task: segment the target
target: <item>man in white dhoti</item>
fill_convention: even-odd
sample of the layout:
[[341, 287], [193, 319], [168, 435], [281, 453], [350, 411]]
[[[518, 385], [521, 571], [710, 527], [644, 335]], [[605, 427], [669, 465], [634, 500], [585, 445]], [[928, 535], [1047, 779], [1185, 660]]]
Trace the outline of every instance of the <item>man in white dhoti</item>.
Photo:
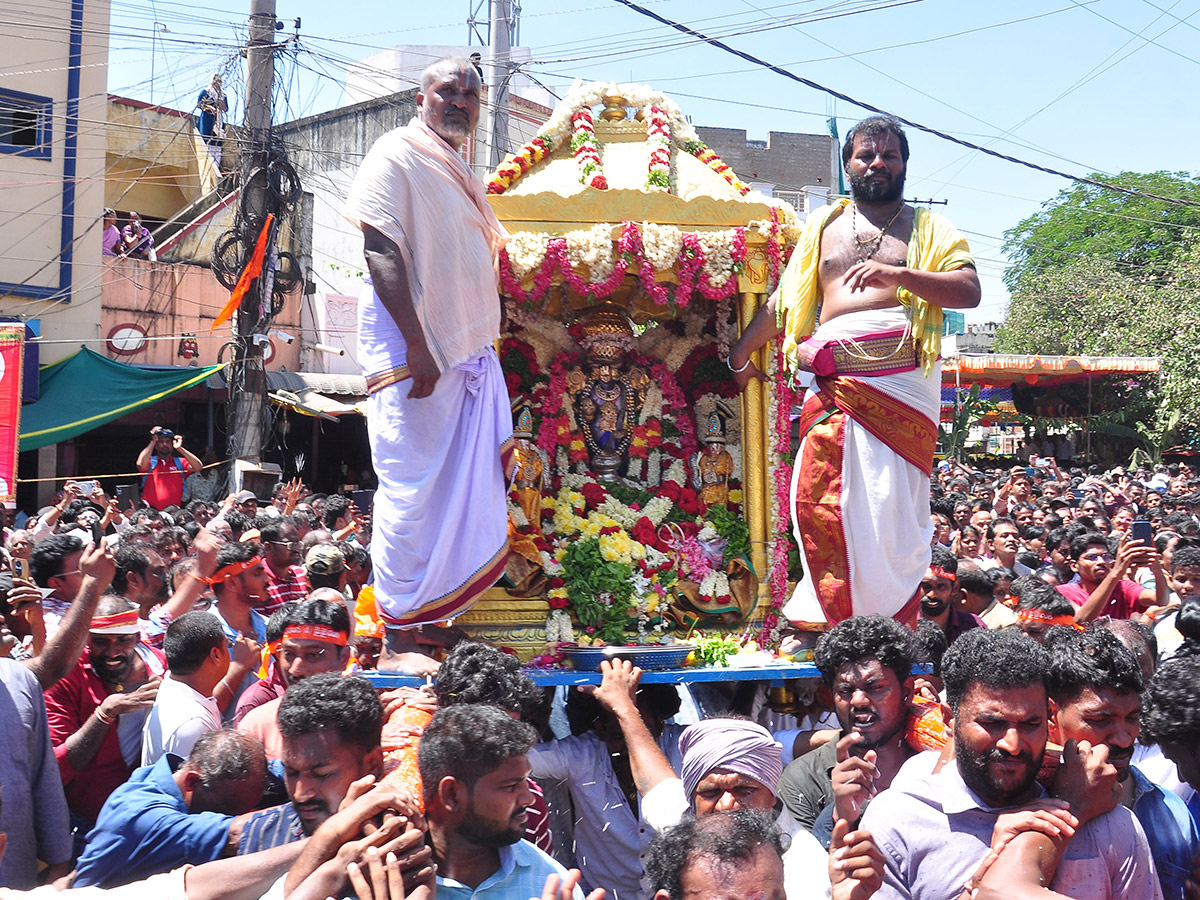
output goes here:
[[908, 207], [902, 199], [909, 145], [900, 124], [883, 116], [859, 122], [846, 136], [842, 157], [853, 196], [813, 212], [777, 289], [732, 348], [727, 361], [740, 387], [764, 375], [751, 359], [754, 351], [781, 334], [789, 372], [808, 371], [817, 376], [803, 406], [800, 422], [801, 445], [792, 479], [792, 513], [805, 575], [783, 613], [793, 621], [836, 623], [857, 614], [884, 614], [916, 625], [920, 583], [929, 565], [931, 528], [928, 493], [940, 408], [940, 345], [943, 308], [974, 308], [980, 301], [980, 285], [967, 244], [949, 222], [925, 209]]
[[371, 547], [378, 608], [387, 630], [379, 667], [421, 674], [436, 672], [437, 663], [422, 652], [422, 646], [437, 642], [435, 624], [461, 615], [502, 574], [507, 552], [507, 515], [501, 455], [511, 450], [512, 426], [508, 397], [494, 345], [501, 325], [495, 259], [507, 236], [488, 205], [482, 185], [462, 159], [461, 147], [479, 120], [481, 81], [470, 61], [452, 56], [434, 63], [422, 74], [418, 118], [380, 138], [364, 160], [351, 189], [344, 215], [363, 229], [371, 285], [360, 304], [358, 353], [370, 393], [368, 425], [378, 489], [375, 495]]

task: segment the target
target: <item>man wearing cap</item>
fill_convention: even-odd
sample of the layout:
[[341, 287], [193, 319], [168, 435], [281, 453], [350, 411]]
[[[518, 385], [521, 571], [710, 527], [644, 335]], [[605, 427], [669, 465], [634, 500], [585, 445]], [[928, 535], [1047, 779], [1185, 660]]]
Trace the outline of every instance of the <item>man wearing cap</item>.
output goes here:
[[250, 490], [242, 490], [235, 495], [235, 505], [238, 510], [252, 520], [257, 516], [258, 510], [258, 499], [255, 493]]
[[345, 556], [336, 545], [329, 543], [322, 543], [310, 548], [305, 557], [304, 567], [307, 581], [313, 590], [320, 588], [332, 588], [344, 596], [348, 574]]
[[[349, 661], [350, 652], [349, 643], [351, 629], [348, 611], [338, 595], [328, 588], [313, 594], [332, 594], [324, 597], [316, 596], [299, 604], [290, 611], [276, 656], [279, 671], [289, 688], [311, 675], [342, 672]], [[246, 714], [238, 725], [238, 730], [256, 737], [263, 743], [269, 759], [282, 759], [283, 745], [276, 719], [283, 697], [261, 704]]]
[[216, 571], [204, 581], [211, 585], [218, 601], [207, 611], [220, 621], [231, 648], [232, 660], [229, 676], [222, 684], [234, 684], [231, 693], [218, 686], [217, 697], [226, 722], [233, 720], [239, 698], [244, 690], [257, 679], [261, 645], [266, 644], [266, 619], [256, 610], [267, 598], [267, 581], [266, 566], [257, 543], [240, 543], [228, 542], [217, 552]]
[[154, 702], [166, 665], [164, 655], [141, 642], [137, 609], [125, 599], [110, 595], [101, 599], [91, 621], [88, 644], [74, 669], [45, 694], [50, 735], [72, 818], [81, 826], [93, 823], [107, 797], [139, 766], [143, 725]]
[[304, 599], [309, 587], [301, 561], [300, 548], [300, 536], [294, 520], [288, 516], [279, 516], [260, 527], [260, 536], [264, 549], [264, 557], [268, 579], [268, 602], [259, 608], [259, 612], [268, 616], [287, 603]]
[[150, 432], [150, 440], [137, 457], [137, 471], [146, 474], [142, 488], [142, 499], [154, 509], [161, 510], [169, 506], [177, 506], [182, 503], [184, 480], [187, 475], [204, 467], [202, 461], [184, 447], [182, 436], [156, 425]]
[[[643, 722], [635, 703], [640, 670], [625, 661], [602, 664], [603, 682], [595, 695], [619, 721], [625, 734], [635, 781], [642, 797], [641, 817], [656, 832], [678, 824], [689, 812], [700, 818], [746, 808], [772, 812], [780, 832], [791, 837], [790, 847], [783, 857], [788, 896], [831, 896], [829, 858], [823, 846], [793, 816], [776, 796], [783, 769], [781, 746], [765, 728], [749, 720], [730, 718], [709, 718], [687, 728], [679, 738], [682, 765], [678, 777]], [[871, 840], [865, 833], [851, 834], [844, 824], [835, 834], [835, 847]], [[868, 896], [882, 880], [882, 858], [875, 859], [873, 887], [866, 885]], [[838, 872], [837, 879], [841, 884], [847, 879]]]

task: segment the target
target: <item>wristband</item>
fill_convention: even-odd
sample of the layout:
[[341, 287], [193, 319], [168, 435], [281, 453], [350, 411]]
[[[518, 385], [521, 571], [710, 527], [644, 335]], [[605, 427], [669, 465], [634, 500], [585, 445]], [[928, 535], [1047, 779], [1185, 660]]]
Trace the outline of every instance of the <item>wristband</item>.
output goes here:
[[728, 354], [725, 359], [725, 362], [730, 371], [735, 374], [741, 373], [747, 369], [751, 363], [751, 359], [748, 357], [745, 363], [739, 368], [734, 368], [731, 362], [731, 354]]

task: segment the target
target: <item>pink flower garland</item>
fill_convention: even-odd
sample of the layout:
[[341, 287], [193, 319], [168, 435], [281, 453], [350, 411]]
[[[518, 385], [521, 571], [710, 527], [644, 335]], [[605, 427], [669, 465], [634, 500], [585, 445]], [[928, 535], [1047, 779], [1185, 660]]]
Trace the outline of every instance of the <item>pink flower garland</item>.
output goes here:
[[779, 216], [777, 207], [771, 206], [771, 223], [767, 248], [767, 254], [769, 262], [769, 272], [768, 293], [773, 292], [778, 283], [781, 270], [781, 254], [778, 241], [780, 228]]
[[561, 354], [554, 359], [550, 368], [550, 379], [546, 391], [546, 399], [542, 406], [542, 417], [537, 439], [538, 448], [545, 452], [548, 459], [554, 460], [558, 445], [558, 419], [563, 407], [563, 399], [566, 392], [566, 363], [576, 359], [575, 355]]
[[670, 303], [681, 309], [686, 307], [695, 291], [710, 300], [716, 301], [735, 294], [737, 287], [736, 274], [743, 270], [746, 258], [745, 229], [735, 228], [731, 251], [732, 265], [730, 274], [722, 285], [716, 287], [703, 269], [705, 255], [696, 233], [684, 232], [681, 236], [682, 246], [676, 268], [678, 282], [673, 292], [655, 280], [654, 268], [646, 256], [638, 225], [628, 221], [623, 224], [612, 271], [604, 281], [588, 282], [574, 272], [569, 260], [566, 239], [562, 236], [549, 238], [542, 263], [534, 273], [532, 289], [527, 291], [513, 271], [507, 251], [502, 249], [499, 256], [500, 283], [504, 293], [518, 303], [528, 307], [545, 296], [556, 275], [580, 296], [608, 297], [618, 289], [630, 266], [634, 265], [643, 288], [657, 305], [664, 306]]
[[770, 607], [765, 615], [759, 641], [760, 647], [767, 648], [773, 644], [780, 611], [788, 598], [788, 555], [790, 524], [790, 494], [793, 466], [791, 460], [791, 412], [796, 396], [787, 378], [786, 364], [781, 346], [774, 349], [774, 378], [771, 387], [775, 394], [775, 421], [769, 424], [775, 452], [779, 460], [772, 475], [774, 479], [774, 512], [775, 530], [772, 558], [769, 569]]

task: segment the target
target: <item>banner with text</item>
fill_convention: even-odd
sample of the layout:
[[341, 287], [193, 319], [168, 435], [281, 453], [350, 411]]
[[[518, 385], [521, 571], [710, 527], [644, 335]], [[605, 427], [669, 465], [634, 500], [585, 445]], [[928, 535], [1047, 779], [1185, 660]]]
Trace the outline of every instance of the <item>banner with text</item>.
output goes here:
[[0, 501], [15, 501], [17, 484], [18, 439], [20, 427], [25, 329], [23, 324], [0, 325]]

